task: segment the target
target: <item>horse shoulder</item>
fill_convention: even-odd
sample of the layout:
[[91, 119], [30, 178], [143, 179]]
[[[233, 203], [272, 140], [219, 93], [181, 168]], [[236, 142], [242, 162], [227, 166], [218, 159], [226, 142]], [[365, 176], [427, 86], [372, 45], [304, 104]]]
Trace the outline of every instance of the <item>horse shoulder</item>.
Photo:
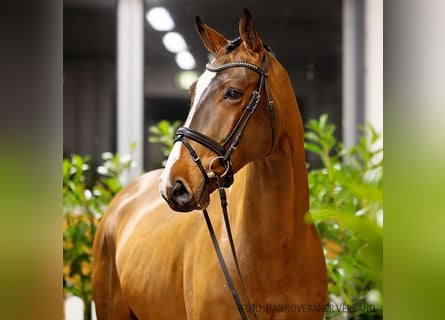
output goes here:
[[130, 223], [131, 224], [138, 212], [137, 207], [145, 189], [154, 202], [155, 198], [154, 192], [160, 172], [153, 171], [142, 176], [126, 187], [112, 200], [104, 214], [95, 235], [93, 250], [93, 297], [96, 304], [96, 311], [99, 319], [115, 319], [130, 318], [132, 314], [128, 298], [124, 295], [121, 284], [122, 282], [118, 271], [117, 260], [117, 250], [119, 247], [122, 234]]

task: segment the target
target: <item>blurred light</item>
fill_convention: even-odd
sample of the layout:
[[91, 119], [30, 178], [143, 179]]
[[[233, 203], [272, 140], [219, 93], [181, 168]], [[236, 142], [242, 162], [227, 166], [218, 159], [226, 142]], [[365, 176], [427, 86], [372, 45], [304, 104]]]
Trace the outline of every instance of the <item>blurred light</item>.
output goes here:
[[177, 53], [183, 51], [187, 49], [187, 45], [182, 35], [176, 32], [169, 32], [164, 35], [164, 36], [162, 40], [164, 45], [168, 51], [175, 53]]
[[190, 70], [194, 68], [195, 68], [196, 64], [195, 60], [193, 56], [190, 52], [186, 51], [182, 51], [178, 53], [177, 54], [175, 59], [177, 64], [181, 69], [186, 70]]
[[177, 87], [184, 90], [188, 90], [191, 84], [196, 81], [199, 77], [199, 74], [195, 71], [183, 71], [179, 73], [176, 76], [175, 80]]
[[147, 20], [152, 27], [154, 29], [158, 31], [171, 31], [175, 26], [174, 22], [171, 16], [167, 10], [163, 7], [154, 7], [147, 12], [146, 17]]

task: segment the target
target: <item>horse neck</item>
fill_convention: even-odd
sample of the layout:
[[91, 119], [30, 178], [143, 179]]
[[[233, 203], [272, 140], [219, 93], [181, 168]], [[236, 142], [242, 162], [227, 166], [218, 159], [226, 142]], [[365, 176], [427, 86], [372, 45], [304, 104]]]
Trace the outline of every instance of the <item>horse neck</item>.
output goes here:
[[[304, 153], [303, 134], [303, 127], [297, 104], [292, 91], [286, 101], [288, 105], [287, 112], [281, 118], [281, 134], [271, 155], [248, 165], [236, 175], [231, 194], [235, 197], [231, 217], [237, 238], [250, 247], [252, 254], [257, 256], [264, 255], [277, 255], [279, 251], [285, 257], [288, 253], [283, 248], [293, 250], [299, 239], [304, 236], [308, 226], [304, 221], [304, 217], [309, 208], [307, 173]], [[239, 194], [243, 195], [240, 200]]]

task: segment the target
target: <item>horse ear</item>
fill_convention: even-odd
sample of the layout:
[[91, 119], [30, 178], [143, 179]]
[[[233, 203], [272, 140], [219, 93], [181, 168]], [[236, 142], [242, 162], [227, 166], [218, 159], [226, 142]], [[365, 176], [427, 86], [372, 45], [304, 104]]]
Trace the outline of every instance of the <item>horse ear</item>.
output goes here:
[[200, 18], [196, 15], [196, 28], [198, 32], [203, 43], [210, 53], [216, 54], [219, 48], [228, 44], [228, 40], [222, 35], [202, 22]]
[[248, 49], [252, 50], [254, 52], [260, 52], [262, 45], [262, 43], [258, 35], [255, 30], [252, 14], [245, 7], [243, 15], [240, 20], [239, 25], [239, 32], [246, 45]]

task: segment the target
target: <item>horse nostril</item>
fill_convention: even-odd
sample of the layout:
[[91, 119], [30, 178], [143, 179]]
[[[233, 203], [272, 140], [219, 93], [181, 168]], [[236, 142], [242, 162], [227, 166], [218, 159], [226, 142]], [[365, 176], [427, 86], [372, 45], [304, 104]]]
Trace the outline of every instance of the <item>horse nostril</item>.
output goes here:
[[183, 183], [184, 182], [177, 180], [171, 191], [172, 200], [178, 205], [180, 206], [184, 206], [188, 204], [192, 199], [192, 195], [188, 192]]

